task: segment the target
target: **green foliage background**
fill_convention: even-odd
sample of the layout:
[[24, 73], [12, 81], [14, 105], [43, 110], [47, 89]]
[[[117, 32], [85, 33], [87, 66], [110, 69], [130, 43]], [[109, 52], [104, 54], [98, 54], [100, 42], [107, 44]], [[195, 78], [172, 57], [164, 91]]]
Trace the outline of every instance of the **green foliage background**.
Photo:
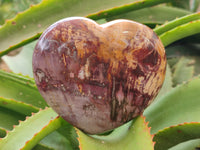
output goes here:
[[[138, 1], [130, 0], [57, 0], [45, 0], [41, 2], [40, 0], [0, 0], [0, 56], [12, 72], [7, 72], [0, 69], [0, 149], [11, 150], [67, 150], [113, 150], [120, 149], [131, 150], [168, 150], [197, 150], [200, 146], [200, 59], [200, 15], [197, 11], [200, 1], [196, 0], [142, 0]], [[88, 135], [75, 128], [58, 116], [46, 103], [36, 88], [32, 73], [32, 54], [37, 40], [43, 31], [52, 23], [64, 17], [77, 16], [77, 15], [91, 18], [101, 24], [118, 18], [130, 19], [145, 24], [153, 29], [161, 39], [166, 49], [167, 61], [168, 63], [165, 82], [159, 94], [154, 101], [145, 111], [143, 115], [136, 118], [124, 125], [105, 135]], [[11, 51], [15, 53], [11, 55]]]

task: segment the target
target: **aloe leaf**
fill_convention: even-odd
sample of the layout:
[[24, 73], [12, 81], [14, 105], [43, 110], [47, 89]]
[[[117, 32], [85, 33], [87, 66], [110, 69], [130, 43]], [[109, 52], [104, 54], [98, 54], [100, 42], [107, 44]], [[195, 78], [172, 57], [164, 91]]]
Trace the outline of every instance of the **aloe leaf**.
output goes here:
[[194, 59], [190, 59], [185, 57], [181, 57], [178, 62], [174, 65], [173, 80], [174, 85], [181, 84], [183, 82], [187, 81], [193, 77], [194, 73], [194, 67], [195, 61]]
[[108, 21], [121, 18], [126, 19], [134, 20], [135, 21], [139, 22], [143, 24], [151, 25], [152, 24], [156, 25], [157, 24], [162, 24], [166, 22], [166, 21], [170, 21], [176, 19], [177, 17], [181, 17], [186, 15], [191, 14], [191, 12], [181, 9], [173, 7], [161, 6], [160, 5], [158, 6], [145, 8], [138, 10], [129, 12], [114, 16], [114, 17], [107, 18]]
[[183, 38], [199, 33], [200, 33], [200, 20], [197, 20], [190, 22], [179, 26], [162, 34], [159, 36], [164, 46], [167, 46], [172, 43]]
[[123, 7], [114, 8], [116, 7], [103, 11], [103, 12], [101, 11], [97, 13], [91, 14], [93, 15], [88, 15], [88, 17], [95, 20], [99, 19], [104, 18], [115, 16], [123, 13], [129, 12], [133, 10], [137, 10], [143, 8], [153, 6], [158, 4], [163, 3], [171, 2], [171, 0], [156, 0], [158, 1], [152, 0], [138, 0], [140, 1], [136, 1], [132, 3], [125, 5], [121, 6]]
[[24, 103], [20, 101], [17, 101], [13, 99], [8, 99], [0, 97], [0, 107], [3, 107], [8, 109], [14, 111], [23, 115], [30, 116], [32, 112], [36, 112], [39, 111], [39, 108], [32, 106], [28, 104]]
[[91, 0], [80, 1], [64, 0], [56, 0], [58, 1], [51, 0], [47, 0], [49, 1], [44, 0], [39, 4], [31, 7], [27, 10], [22, 13], [20, 13], [14, 18], [6, 22], [0, 29], [0, 57], [11, 51], [38, 38], [45, 29], [54, 22], [59, 20], [63, 18], [74, 16], [86, 16], [93, 19], [100, 19], [106, 16], [110, 16], [123, 13], [128, 11], [135, 10], [171, 1], [172, 0], [143, 0], [135, 2], [131, 0], [118, 1], [114, 0], [95, 0], [97, 1]]
[[48, 146], [40, 144], [36, 145], [33, 149], [32, 147], [32, 150], [56, 150], [56, 149], [48, 147]]
[[61, 150], [66, 149], [66, 147], [70, 150], [70, 149], [75, 150], [79, 150], [79, 144], [77, 139], [77, 135], [73, 126], [67, 122], [66, 121], [62, 121], [62, 126], [55, 131], [50, 134], [40, 141], [40, 144], [43, 144], [50, 147], [55, 149], [56, 150]]
[[171, 148], [168, 149], [170, 150], [198, 150], [199, 147], [200, 149], [200, 137], [199, 139], [191, 140], [181, 143]]
[[6, 130], [11, 130], [13, 129], [13, 125], [17, 125], [19, 122], [19, 120], [24, 120], [25, 118], [25, 116], [21, 114], [17, 113], [14, 111], [1, 107], [0, 108], [0, 127]]
[[70, 123], [64, 122], [62, 127], [57, 130], [57, 132], [64, 136], [66, 138], [67, 138], [70, 143], [71, 146], [73, 150], [79, 150], [79, 143], [77, 139], [78, 137], [74, 127], [71, 125], [68, 124]]
[[33, 42], [27, 45], [25, 45], [22, 49], [17, 55], [13, 56], [8, 56], [6, 55], [2, 57], [3, 61], [6, 63], [10, 70], [11, 70], [15, 73], [20, 73], [24, 75], [29, 75], [27, 76], [33, 77], [32, 64], [32, 56], [34, 48], [36, 44], [36, 40], [35, 42]]
[[7, 132], [5, 129], [0, 127], [0, 139], [6, 136], [6, 132]]
[[30, 104], [36, 107], [43, 108], [48, 105], [46, 103], [40, 94], [38, 90], [35, 85], [35, 83], [32, 78], [27, 77], [11, 73], [3, 72], [5, 71], [0, 70], [0, 96], [9, 99], [14, 99], [25, 103]]
[[[177, 64], [179, 60], [183, 57], [187, 60], [191, 60], [189, 64], [188, 62], [188, 65], [182, 67], [187, 67], [186, 68], [186, 69], [191, 66], [194, 66], [194, 76], [198, 76], [200, 73], [200, 44], [183, 43], [185, 42], [183, 41], [179, 42], [181, 43], [174, 44], [166, 48], [166, 54], [168, 58], [168, 62], [170, 65], [170, 67], [174, 68], [175, 64]], [[181, 76], [185, 76], [183, 75], [181, 74]], [[181, 68], [183, 69], [185, 68]]]
[[145, 110], [144, 115], [145, 117], [146, 115], [146, 120], [149, 121], [149, 125], [151, 128], [151, 133], [154, 134], [158, 132], [160, 130], [170, 126], [180, 124], [186, 122], [199, 122], [200, 120], [199, 116], [200, 112], [200, 103], [199, 99], [200, 95], [199, 91], [200, 87], [200, 77], [196, 77], [186, 83], [179, 85], [174, 88], [169, 92], [167, 94], [160, 98], [160, 100], [153, 103]]
[[190, 0], [173, 0], [175, 1], [171, 2], [172, 6], [179, 7], [185, 9], [190, 10], [190, 6], [189, 8], [190, 4]]
[[[56, 131], [52, 132], [49, 136], [48, 134], [44, 139], [41, 140], [43, 141], [40, 141], [40, 144], [45, 145], [48, 147], [51, 147], [52, 149], [59, 150], [66, 150], [64, 149], [71, 150], [76, 150], [74, 149], [73, 149], [69, 140], [67, 139], [71, 137], [67, 137], [67, 138], [63, 136], [59, 133]], [[67, 129], [65, 132], [69, 132]]]
[[194, 123], [187, 123], [181, 124], [174, 126], [169, 127], [158, 132], [154, 137], [154, 141], [156, 142], [155, 146], [155, 150], [168, 150], [169, 148], [174, 146], [180, 143], [190, 140], [198, 138], [200, 138], [200, 123], [196, 123], [192, 122]]
[[2, 24], [6, 21], [5, 20], [9, 19], [13, 17], [19, 12], [23, 11], [28, 8], [29, 8], [29, 6], [40, 2], [42, 0], [22, 0], [18, 1], [14, 0], [1, 0], [0, 3], [0, 11], [2, 10], [1, 14], [0, 15], [0, 24]]
[[2, 149], [19, 150], [19, 149], [24, 150], [29, 150], [35, 146], [40, 140], [50, 133], [54, 131], [59, 128], [62, 124], [62, 118], [58, 117], [58, 116], [51, 108], [47, 108], [44, 110], [42, 110], [30, 117], [29, 117], [24, 121], [23, 122], [21, 121], [19, 125], [15, 127], [12, 131], [8, 132], [8, 133], [5, 138], [1, 139], [0, 142], [0, 146]]
[[173, 83], [172, 85], [172, 76], [171, 69], [167, 63], [166, 72], [165, 79], [162, 87], [160, 91], [157, 96], [153, 102], [156, 102], [154, 101], [160, 100], [160, 98], [166, 94], [171, 91]]
[[179, 26], [190, 22], [193, 21], [200, 19], [200, 13], [192, 13], [194, 14], [190, 14], [176, 19], [166, 23], [162, 25], [155, 28], [154, 31], [159, 35], [160, 35], [174, 28]]
[[129, 150], [144, 150], [142, 149], [149, 150], [153, 150], [154, 143], [152, 141], [152, 135], [150, 135], [149, 130], [146, 123], [145, 124], [144, 118], [140, 116], [136, 118], [133, 122], [130, 122], [121, 127], [122, 128], [115, 131], [115, 129], [113, 132], [106, 136], [90, 136], [85, 134], [79, 130], [77, 128], [77, 131], [79, 138], [78, 138], [80, 142], [80, 149], [83, 150], [120, 150], [124, 149]]

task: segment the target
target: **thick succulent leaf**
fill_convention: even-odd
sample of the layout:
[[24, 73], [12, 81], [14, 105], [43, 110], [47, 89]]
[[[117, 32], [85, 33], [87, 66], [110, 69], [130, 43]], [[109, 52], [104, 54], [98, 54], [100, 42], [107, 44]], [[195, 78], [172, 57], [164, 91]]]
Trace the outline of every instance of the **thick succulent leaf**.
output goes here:
[[125, 19], [129, 19], [145, 24], [162, 24], [166, 22], [166, 21], [170, 21], [176, 19], [176, 18], [184, 16], [190, 14], [191, 12], [181, 9], [173, 7], [161, 6], [156, 6], [154, 7], [150, 7], [134, 11], [133, 11], [126, 13], [121, 14], [110, 18], [107, 18], [108, 21], [121, 18]]
[[174, 28], [179, 26], [190, 22], [193, 21], [200, 19], [200, 13], [196, 12], [198, 13], [189, 14], [188, 12], [189, 15], [184, 16], [173, 20], [169, 22], [167, 22], [164, 24], [155, 28], [154, 31], [159, 35], [160, 35], [168, 31], [173, 29]]
[[62, 118], [58, 117], [58, 116], [51, 108], [47, 108], [44, 110], [42, 110], [30, 117], [26, 117], [28, 118], [24, 121], [23, 122], [21, 121], [19, 125], [15, 127], [12, 131], [8, 132], [8, 133], [5, 138], [1, 139], [0, 142], [0, 146], [2, 149], [13, 150], [20, 150], [18, 149], [25, 150], [29, 150], [35, 146], [40, 140], [53, 131], [59, 128], [62, 124]]
[[77, 139], [77, 135], [75, 129], [72, 125], [65, 121], [63, 121], [61, 127], [44, 138], [40, 143], [55, 149], [56, 150], [61, 150], [66, 149], [67, 146], [69, 150], [71, 149], [74, 150], [79, 150], [79, 144]]
[[166, 94], [171, 91], [173, 83], [172, 85], [172, 76], [171, 69], [167, 63], [166, 72], [165, 79], [162, 87], [160, 91], [157, 96], [153, 102], [156, 102], [154, 101], [160, 100], [160, 98]]
[[14, 56], [10, 56], [6, 55], [2, 57], [2, 58], [9, 68], [11, 70], [15, 73], [20, 73], [24, 75], [29, 75], [27, 76], [33, 77], [32, 64], [32, 56], [34, 48], [36, 44], [36, 40], [35, 42], [33, 42], [29, 44], [24, 46], [20, 52], [19, 54], [18, 52], [18, 54]]
[[7, 132], [5, 129], [0, 127], [0, 138], [2, 138], [6, 136], [6, 132]]
[[22, 0], [18, 1], [20, 0], [0, 0], [0, 24], [6, 23], [5, 22], [5, 20], [12, 18], [19, 12], [21, 12], [25, 10], [31, 6], [29, 5], [32, 5], [40, 2], [42, 0], [25, 0], [27, 1]]
[[199, 139], [191, 140], [181, 143], [171, 148], [168, 149], [170, 150], [199, 150], [200, 146], [200, 137]]
[[179, 7], [185, 9], [190, 10], [190, 0], [173, 0], [175, 1], [171, 2], [171, 5], [177, 7]]
[[[40, 144], [42, 144], [52, 148], [56, 150], [66, 150], [64, 149], [71, 150], [76, 150], [74, 149], [73, 149], [69, 140], [67, 139], [71, 137], [67, 137], [67, 138], [63, 136], [59, 133], [56, 131], [47, 136], [43, 139], [42, 140], [41, 142], [40, 140]], [[69, 132], [67, 129], [65, 132]]]
[[178, 84], [182, 84], [180, 83], [187, 81], [193, 77], [194, 73], [194, 65], [195, 61], [194, 59], [190, 59], [185, 57], [181, 57], [179, 60], [174, 66], [173, 71], [174, 69], [173, 74], [173, 82], [174, 86]]
[[200, 19], [193, 21], [179, 26], [174, 28], [173, 29], [168, 31], [164, 33], [159, 36], [162, 42], [165, 47], [169, 45], [174, 42], [186, 37], [194, 35], [200, 33]]
[[[190, 65], [194, 66], [194, 76], [198, 76], [200, 73], [200, 44], [192, 44], [187, 43], [185, 44], [181, 42], [182, 43], [173, 44], [173, 45], [166, 48], [166, 52], [168, 60], [168, 62], [170, 65], [170, 67], [174, 68], [175, 64], [177, 64], [180, 58], [181, 59], [183, 57], [186, 59], [190, 60], [194, 60], [192, 62], [187, 65], [192, 66]], [[189, 66], [184, 66], [187, 68]], [[186, 69], [185, 68], [181, 68], [184, 69]]]
[[40, 144], [36, 145], [33, 149], [32, 147], [32, 150], [56, 150], [56, 149], [48, 147], [48, 146]]
[[156, 142], [155, 146], [155, 150], [168, 150], [169, 148], [174, 146], [180, 143], [190, 140], [198, 138], [200, 138], [200, 123], [195, 122], [197, 123], [192, 122], [194, 123], [187, 123], [181, 124], [174, 126], [169, 127], [164, 129], [160, 131], [155, 135], [153, 140]]
[[33, 106], [20, 101], [17, 101], [13, 99], [8, 99], [0, 97], [0, 107], [6, 108], [8, 109], [16, 112], [23, 115], [30, 116], [32, 112], [36, 112], [39, 111], [39, 108]]
[[66, 138], [67, 138], [70, 143], [71, 146], [73, 150], [79, 150], [79, 143], [77, 139], [77, 137], [78, 137], [74, 127], [68, 123], [66, 122], [64, 122], [62, 127], [57, 130], [57, 132], [64, 136]]
[[5, 72], [1, 70], [0, 71], [0, 96], [5, 98], [18, 100], [19, 101], [27, 103], [40, 108], [43, 108], [48, 105], [46, 103], [44, 100], [37, 89], [34, 82], [31, 78], [23, 76]]
[[79, 130], [77, 130], [78, 135], [79, 137], [80, 145], [80, 149], [83, 150], [123, 150], [121, 149], [130, 150], [153, 150], [154, 144], [152, 141], [152, 135], [150, 135], [149, 129], [142, 116], [136, 118], [133, 122], [130, 122], [119, 128], [113, 131], [113, 132], [106, 136], [90, 136], [85, 134]]
[[151, 133], [154, 134], [158, 132], [160, 130], [170, 126], [180, 124], [186, 122], [199, 122], [200, 120], [199, 113], [200, 115], [200, 103], [199, 99], [200, 95], [199, 88], [200, 90], [200, 77], [197, 77], [192, 80], [186, 83], [180, 85], [174, 88], [160, 99], [160, 100], [153, 103], [145, 110], [144, 115], [149, 123], [150, 128], [151, 126]]
[[[126, 0], [120, 1], [112, 0], [106, 1], [108, 0], [87, 0], [81, 1], [75, 0], [77, 1], [67, 0], [56, 0], [58, 1], [50, 0], [44, 0], [40, 4], [33, 6], [24, 12], [17, 15], [15, 18], [8, 21], [0, 28], [0, 56], [4, 55], [10, 51], [14, 49], [30, 42], [34, 40], [39, 37], [44, 30], [50, 25], [55, 22], [63, 18], [74, 16], [86, 16], [95, 20], [103, 18], [106, 16], [110, 16], [119, 14], [133, 10], [141, 9], [142, 8], [155, 5], [157, 4], [172, 1], [170, 0], [143, 0], [135, 2], [132, 0]], [[96, 14], [90, 14], [94, 12]]]
[[0, 128], [2, 128], [7, 130], [11, 130], [13, 129], [13, 125], [17, 125], [19, 122], [19, 120], [24, 120], [25, 118], [25, 116], [21, 114], [17, 113], [14, 111], [1, 107], [0, 108]]

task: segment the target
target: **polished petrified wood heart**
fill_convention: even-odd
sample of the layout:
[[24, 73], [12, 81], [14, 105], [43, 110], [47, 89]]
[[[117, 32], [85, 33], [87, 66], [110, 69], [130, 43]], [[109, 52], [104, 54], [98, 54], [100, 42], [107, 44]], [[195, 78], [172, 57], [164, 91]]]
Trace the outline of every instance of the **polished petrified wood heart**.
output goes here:
[[141, 24], [127, 20], [117, 20], [101, 25], [99, 25], [92, 20], [80, 17], [73, 17], [59, 21], [48, 28], [41, 36], [35, 48], [33, 56], [33, 70], [36, 83], [40, 92], [49, 105], [61, 116], [70, 123], [87, 133], [94, 134], [101, 133], [115, 128], [141, 114], [158, 93], [162, 85], [164, 79], [166, 66], [166, 60], [164, 47], [155, 33], [149, 28]]

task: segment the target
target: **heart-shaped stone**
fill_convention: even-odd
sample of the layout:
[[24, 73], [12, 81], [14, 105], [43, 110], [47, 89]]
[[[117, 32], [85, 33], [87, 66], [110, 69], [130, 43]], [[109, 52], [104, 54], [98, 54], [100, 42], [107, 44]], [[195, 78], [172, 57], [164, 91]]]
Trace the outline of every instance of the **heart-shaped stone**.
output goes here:
[[144, 25], [128, 20], [117, 20], [101, 25], [99, 25], [92, 20], [80, 17], [72, 17], [57, 22], [48, 28], [41, 36], [35, 48], [33, 56], [33, 70], [36, 83], [40, 92], [49, 105], [61, 116], [70, 123], [85, 132], [91, 134], [101, 133], [115, 128], [123, 124], [141, 114], [159, 92], [164, 80], [166, 65], [166, 58], [164, 48], [160, 40], [152, 30]]

